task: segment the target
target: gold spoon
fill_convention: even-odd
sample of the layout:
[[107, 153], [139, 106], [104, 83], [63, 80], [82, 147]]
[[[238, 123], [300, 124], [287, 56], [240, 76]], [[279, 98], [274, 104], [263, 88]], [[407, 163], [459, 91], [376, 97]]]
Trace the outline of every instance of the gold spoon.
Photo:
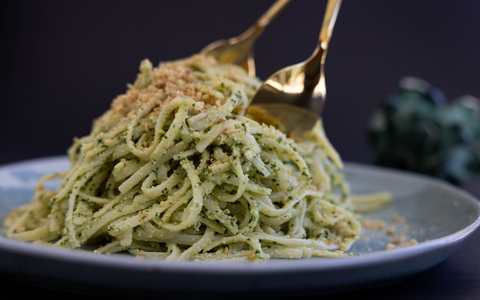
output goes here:
[[303, 133], [312, 129], [321, 114], [325, 100], [326, 92], [324, 70], [324, 64], [329, 41], [331, 37], [333, 29], [340, 6], [342, 0], [329, 0], [327, 5], [319, 38], [318, 44], [313, 54], [306, 61], [281, 69], [268, 78], [259, 89], [252, 100], [252, 104], [249, 109], [248, 113], [252, 115], [259, 115], [258, 107], [267, 111], [268, 114], [279, 121], [290, 135], [298, 138], [302, 137]]
[[220, 63], [233, 63], [238, 65], [245, 69], [250, 77], [255, 77], [255, 66], [253, 56], [253, 48], [256, 41], [266, 27], [285, 7], [291, 0], [277, 0], [250, 28], [239, 36], [228, 39], [221, 40], [211, 43], [200, 51], [200, 55], [210, 55], [217, 59]]

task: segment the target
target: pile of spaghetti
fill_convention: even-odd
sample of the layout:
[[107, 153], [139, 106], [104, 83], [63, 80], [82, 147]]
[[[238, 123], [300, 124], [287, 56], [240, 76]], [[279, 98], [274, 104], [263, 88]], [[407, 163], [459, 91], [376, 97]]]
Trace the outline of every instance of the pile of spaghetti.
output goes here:
[[[8, 238], [76, 249], [85, 244], [98, 244], [97, 253], [129, 252], [138, 256], [174, 260], [267, 260], [271, 258], [297, 258], [342, 256], [359, 236], [361, 226], [352, 212], [348, 188], [340, 171], [342, 162], [326, 137], [320, 121], [302, 142], [296, 142], [272, 126], [262, 124], [245, 115], [250, 100], [261, 83], [256, 79], [248, 77], [244, 70], [235, 65], [220, 65], [210, 57], [194, 56], [186, 59], [163, 63], [154, 69], [148, 60], [142, 61], [138, 77], [125, 94], [117, 97], [107, 112], [95, 121], [90, 135], [76, 140], [69, 152], [72, 167], [67, 173], [49, 175], [40, 180], [32, 202], [13, 211], [4, 221]], [[54, 178], [61, 178], [61, 187], [56, 191], [46, 190], [42, 184]]]

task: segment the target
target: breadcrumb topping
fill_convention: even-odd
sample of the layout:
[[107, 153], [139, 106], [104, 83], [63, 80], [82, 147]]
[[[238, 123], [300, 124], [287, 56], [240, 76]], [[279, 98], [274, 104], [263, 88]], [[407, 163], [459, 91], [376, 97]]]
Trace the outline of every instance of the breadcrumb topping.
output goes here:
[[[95, 127], [99, 126], [103, 130], [96, 138], [103, 138], [105, 132], [113, 129], [111, 124], [115, 124], [119, 126], [128, 122], [132, 115], [134, 114], [149, 101], [155, 101], [159, 104], [154, 110], [154, 115], [159, 113], [163, 107], [174, 99], [180, 97], [189, 97], [198, 101], [199, 107], [196, 113], [205, 112], [221, 105], [224, 101], [223, 95], [213, 88], [199, 83], [199, 73], [194, 70], [205, 70], [219, 65], [213, 58], [196, 55], [185, 59], [169, 62], [161, 62], [157, 68], [153, 68], [152, 63], [148, 60], [141, 61], [140, 72], [134, 84], [127, 84], [128, 89], [125, 94], [117, 96], [111, 104], [111, 109], [94, 122]], [[223, 74], [224, 77], [233, 81], [239, 81], [238, 75], [230, 71]], [[150, 128], [148, 123], [143, 123], [147, 132]], [[239, 111], [245, 109], [236, 107]], [[109, 146], [106, 140], [105, 145]], [[229, 132], [233, 132], [233, 128]]]

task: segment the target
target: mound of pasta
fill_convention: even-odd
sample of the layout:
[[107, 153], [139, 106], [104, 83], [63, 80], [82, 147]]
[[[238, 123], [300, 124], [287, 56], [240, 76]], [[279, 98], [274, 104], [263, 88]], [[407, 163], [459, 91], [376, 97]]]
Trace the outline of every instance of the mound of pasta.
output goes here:
[[[211, 58], [195, 56], [186, 59], [162, 63], [155, 69], [147, 59], [141, 63], [140, 72], [134, 84], [129, 86], [126, 94], [116, 97], [108, 111], [95, 121], [90, 135], [76, 140], [69, 151], [72, 167], [67, 173], [45, 176], [39, 182], [32, 202], [13, 211], [3, 222], [9, 238], [77, 249], [85, 244], [99, 245], [95, 252], [106, 253], [128, 252], [137, 256], [170, 260], [267, 260], [271, 258], [297, 258], [342, 256], [359, 236], [360, 224], [352, 212], [348, 187], [340, 171], [342, 162], [326, 137], [320, 121], [302, 142], [296, 142], [272, 126], [265, 125], [245, 115], [250, 100], [261, 83], [257, 79], [248, 77], [244, 70], [234, 65], [221, 65]], [[43, 187], [44, 183], [54, 178], [61, 178], [61, 186], [56, 192]]]

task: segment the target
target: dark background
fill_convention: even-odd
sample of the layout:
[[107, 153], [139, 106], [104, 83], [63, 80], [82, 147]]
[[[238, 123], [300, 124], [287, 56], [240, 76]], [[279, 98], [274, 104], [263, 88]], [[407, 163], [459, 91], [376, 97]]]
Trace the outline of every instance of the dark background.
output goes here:
[[[155, 66], [160, 62], [189, 56], [213, 41], [238, 35], [249, 27], [274, 1], [158, 1], [2, 1], [0, 7], [0, 164], [38, 157], [64, 154], [75, 136], [82, 136], [89, 133], [92, 120], [105, 111], [116, 96], [125, 92], [127, 84], [135, 79], [140, 61], [148, 57]], [[394, 91], [400, 78], [407, 75], [420, 77], [443, 89], [449, 101], [466, 94], [480, 97], [480, 1], [390, 0], [369, 0], [359, 1], [347, 0], [342, 4], [331, 42], [326, 64], [327, 102], [323, 116], [327, 135], [344, 160], [369, 163], [369, 154], [366, 139], [366, 131], [372, 111], [378, 102]], [[265, 31], [256, 46], [257, 75], [263, 79], [282, 67], [302, 61], [308, 57], [316, 46], [326, 1], [296, 0]], [[480, 193], [480, 180], [475, 180], [463, 186], [478, 197]], [[475, 277], [480, 282], [479, 273], [472, 273]]]

